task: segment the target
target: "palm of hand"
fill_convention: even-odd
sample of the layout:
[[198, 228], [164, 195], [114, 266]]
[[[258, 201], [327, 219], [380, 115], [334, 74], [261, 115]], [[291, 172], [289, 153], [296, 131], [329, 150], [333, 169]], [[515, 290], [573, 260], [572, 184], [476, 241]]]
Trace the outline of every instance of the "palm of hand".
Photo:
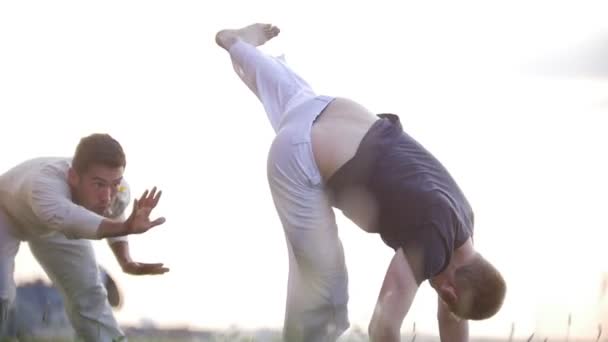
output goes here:
[[155, 208], [159, 201], [162, 191], [156, 192], [156, 187], [154, 187], [150, 193], [146, 190], [139, 199], [134, 201], [133, 211], [127, 222], [128, 222], [127, 226], [130, 233], [135, 234], [144, 233], [153, 227], [161, 224], [165, 222], [163, 216], [152, 221], [150, 219], [150, 215], [153, 209]]

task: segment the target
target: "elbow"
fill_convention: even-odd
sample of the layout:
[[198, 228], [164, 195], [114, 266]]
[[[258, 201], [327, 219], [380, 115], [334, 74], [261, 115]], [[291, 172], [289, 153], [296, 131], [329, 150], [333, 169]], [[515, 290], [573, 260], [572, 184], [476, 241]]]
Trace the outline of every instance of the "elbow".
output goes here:
[[35, 210], [35, 214], [39, 222], [40, 222], [49, 229], [55, 231], [60, 231], [64, 223], [63, 216], [57, 214], [55, 208], [43, 208], [36, 211]]
[[47, 230], [60, 232], [70, 239], [99, 239], [98, 233], [98, 229], [103, 217], [70, 202], [65, 199], [57, 198], [57, 199], [41, 197], [35, 197], [35, 192], [31, 204], [32, 210], [36, 218]]
[[32, 210], [37, 220], [47, 228], [53, 230], [60, 230], [60, 229], [64, 223], [66, 215], [66, 208], [59, 205], [56, 201], [52, 201], [34, 191], [33, 193], [31, 205]]
[[373, 317], [369, 325], [368, 330], [369, 337], [371, 342], [385, 342], [400, 341], [400, 324], [397, 324], [389, 319], [377, 317]]

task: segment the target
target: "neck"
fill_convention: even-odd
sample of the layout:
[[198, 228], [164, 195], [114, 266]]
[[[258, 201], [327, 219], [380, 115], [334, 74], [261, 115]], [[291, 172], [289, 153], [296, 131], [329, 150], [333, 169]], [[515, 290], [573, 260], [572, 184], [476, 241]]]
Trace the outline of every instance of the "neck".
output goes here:
[[80, 201], [79, 201], [77, 193], [73, 187], [71, 185], [70, 187], [71, 199], [74, 204], [80, 205]]
[[460, 267], [470, 263], [477, 253], [475, 251], [473, 247], [472, 240], [469, 238], [465, 243], [453, 252], [452, 256], [448, 265], [445, 270], [431, 279], [431, 285], [437, 286], [437, 285], [454, 278], [455, 271]]
[[462, 246], [455, 250], [449, 263], [448, 268], [452, 268], [454, 271], [458, 268], [471, 262], [478, 253], [474, 250], [473, 243], [470, 237]]

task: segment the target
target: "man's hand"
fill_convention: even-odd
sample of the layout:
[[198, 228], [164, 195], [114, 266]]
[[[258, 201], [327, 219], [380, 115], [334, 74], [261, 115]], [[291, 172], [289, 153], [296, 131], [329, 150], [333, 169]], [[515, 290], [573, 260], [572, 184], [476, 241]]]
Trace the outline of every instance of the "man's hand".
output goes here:
[[169, 271], [169, 268], [165, 267], [163, 263], [142, 263], [133, 261], [130, 254], [129, 242], [125, 241], [119, 241], [109, 244], [120, 266], [125, 273], [133, 275], [156, 275], [163, 274]]
[[123, 271], [128, 274], [135, 275], [156, 275], [163, 274], [169, 271], [169, 268], [163, 266], [163, 263], [143, 263], [130, 261], [121, 265]]
[[161, 217], [151, 221], [150, 216], [151, 211], [155, 208], [159, 201], [162, 194], [162, 190], [157, 192], [157, 188], [155, 186], [150, 193], [146, 190], [142, 195], [139, 200], [135, 199], [132, 212], [128, 219], [125, 222], [126, 234], [140, 234], [145, 232], [154, 227], [164, 223], [166, 218]]

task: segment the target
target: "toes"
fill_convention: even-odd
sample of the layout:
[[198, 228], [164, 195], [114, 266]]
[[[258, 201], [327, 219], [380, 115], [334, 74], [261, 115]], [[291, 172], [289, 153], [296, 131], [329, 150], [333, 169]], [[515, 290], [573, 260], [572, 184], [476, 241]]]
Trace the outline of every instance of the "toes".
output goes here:
[[273, 37], [279, 34], [280, 30], [278, 27], [274, 26], [272, 26], [269, 31], [269, 35], [273, 36]]

